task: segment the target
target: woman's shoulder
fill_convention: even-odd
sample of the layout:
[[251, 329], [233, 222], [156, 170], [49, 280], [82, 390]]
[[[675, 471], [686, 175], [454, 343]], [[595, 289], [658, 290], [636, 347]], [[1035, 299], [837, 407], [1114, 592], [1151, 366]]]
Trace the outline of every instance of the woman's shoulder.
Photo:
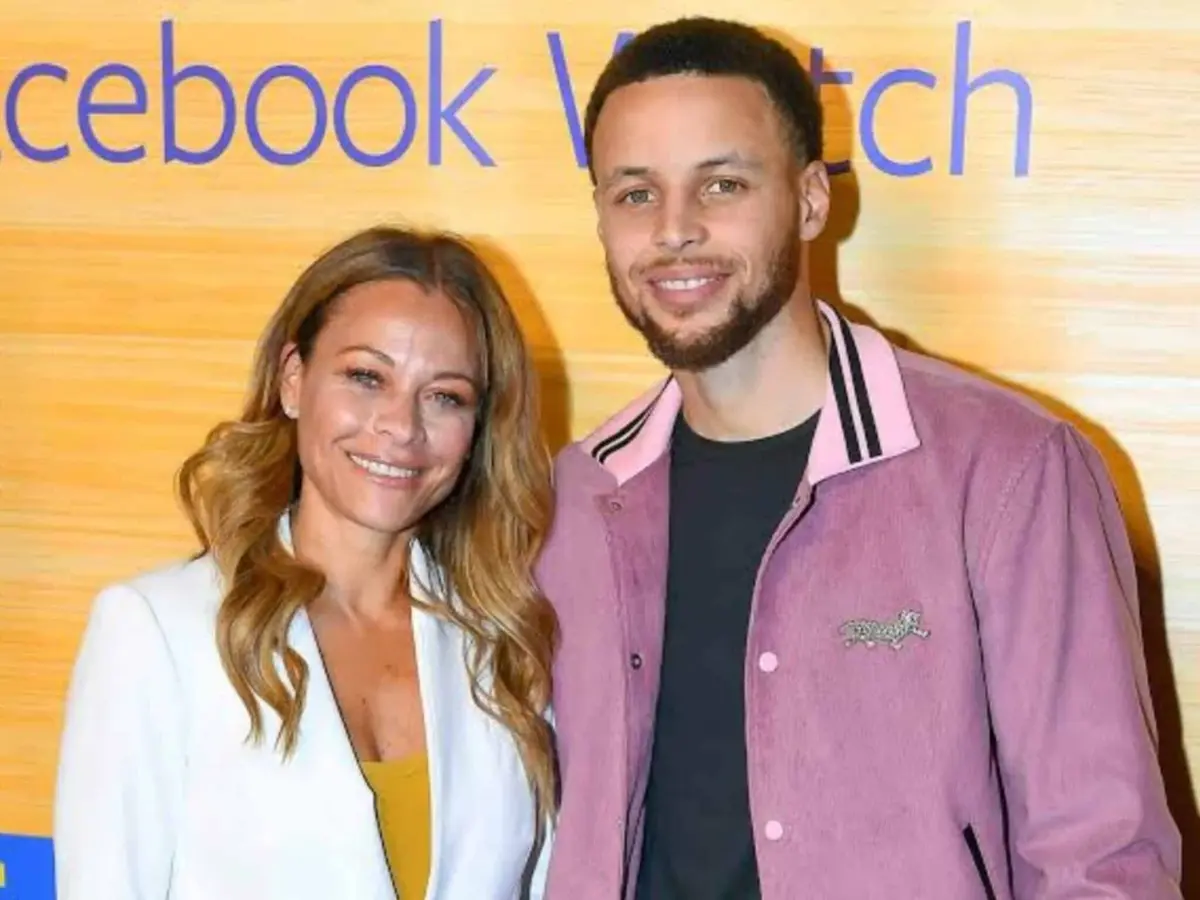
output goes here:
[[141, 685], [160, 694], [174, 684], [188, 693], [199, 673], [209, 671], [204, 659], [215, 654], [213, 632], [221, 596], [216, 566], [210, 558], [200, 557], [161, 565], [101, 587], [92, 598], [76, 657], [70, 703], [110, 690], [121, 694]]
[[138, 572], [124, 580], [110, 583], [100, 589], [93, 601], [92, 615], [118, 619], [127, 618], [148, 618], [155, 623], [169, 643], [186, 638], [193, 633], [209, 636], [221, 601], [221, 579], [215, 562], [210, 555], [205, 554], [187, 559], [177, 560]]

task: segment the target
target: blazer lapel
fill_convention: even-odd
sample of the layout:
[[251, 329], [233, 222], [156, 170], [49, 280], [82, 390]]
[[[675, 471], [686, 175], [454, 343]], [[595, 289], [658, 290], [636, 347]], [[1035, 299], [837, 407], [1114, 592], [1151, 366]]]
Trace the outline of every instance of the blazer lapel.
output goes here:
[[326, 828], [355, 836], [347, 845], [360, 848], [362, 856], [358, 861], [347, 859], [344, 864], [347, 877], [356, 882], [364, 897], [393, 899], [395, 895], [377, 818], [374, 795], [362, 772], [351, 743], [307, 612], [299, 610], [288, 633], [291, 646], [302, 656], [309, 668], [306, 704], [301, 723], [297, 762], [302, 758], [307, 780], [297, 788], [311, 794], [320, 805]]

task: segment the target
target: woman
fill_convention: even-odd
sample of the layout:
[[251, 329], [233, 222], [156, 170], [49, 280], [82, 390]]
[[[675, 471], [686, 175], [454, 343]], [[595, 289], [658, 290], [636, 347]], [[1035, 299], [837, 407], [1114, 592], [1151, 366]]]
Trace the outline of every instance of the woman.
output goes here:
[[555, 619], [531, 572], [550, 514], [550, 464], [538, 437], [532, 367], [516, 321], [499, 286], [470, 247], [451, 237], [377, 227], [352, 237], [316, 259], [292, 288], [261, 339], [249, 399], [239, 420], [218, 426], [179, 472], [179, 494], [204, 548], [201, 556], [101, 590], [89, 618], [68, 696], [55, 810], [58, 900], [384, 900], [502, 900], [539, 895], [555, 788], [547, 712]]

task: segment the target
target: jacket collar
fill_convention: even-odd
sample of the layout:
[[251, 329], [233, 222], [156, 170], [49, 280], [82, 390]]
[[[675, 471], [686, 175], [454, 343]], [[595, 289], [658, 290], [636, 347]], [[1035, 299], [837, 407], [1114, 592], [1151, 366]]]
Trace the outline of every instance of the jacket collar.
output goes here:
[[[907, 452], [919, 446], [894, 349], [884, 336], [872, 328], [852, 323], [829, 305], [818, 300], [818, 310], [828, 324], [831, 340], [828, 383], [805, 478], [812, 486], [829, 477]], [[581, 441], [581, 448], [623, 485], [666, 452], [682, 396], [677, 381], [670, 376], [624, 408]]]

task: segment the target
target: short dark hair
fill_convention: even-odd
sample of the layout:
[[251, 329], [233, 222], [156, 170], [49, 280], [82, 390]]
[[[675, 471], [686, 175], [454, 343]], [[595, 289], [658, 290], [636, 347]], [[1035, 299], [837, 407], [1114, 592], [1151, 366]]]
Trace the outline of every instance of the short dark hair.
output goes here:
[[591, 160], [595, 127], [603, 106], [612, 93], [622, 87], [656, 78], [679, 74], [744, 77], [762, 85], [781, 116], [798, 159], [805, 163], [821, 160], [823, 151], [822, 112], [819, 96], [807, 71], [785, 45], [754, 27], [735, 21], [693, 16], [656, 25], [634, 36], [610, 59], [593, 88], [585, 114], [584, 141], [590, 175], [595, 184], [595, 172]]

